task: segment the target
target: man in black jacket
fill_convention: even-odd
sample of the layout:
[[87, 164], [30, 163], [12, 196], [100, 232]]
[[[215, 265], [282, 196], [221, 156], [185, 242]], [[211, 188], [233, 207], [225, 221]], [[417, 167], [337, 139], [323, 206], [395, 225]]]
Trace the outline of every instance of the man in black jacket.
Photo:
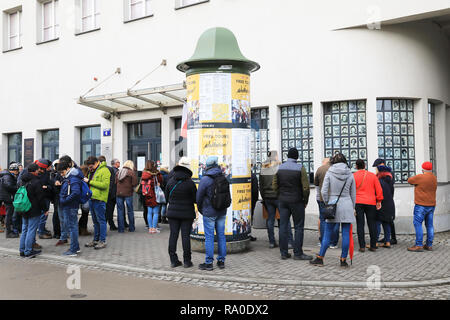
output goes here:
[[27, 191], [27, 195], [31, 203], [31, 209], [27, 212], [22, 214], [22, 234], [20, 240], [20, 255], [23, 257], [34, 258], [36, 255], [41, 253], [41, 251], [32, 249], [35, 241], [36, 233], [40, 220], [41, 214], [48, 215], [48, 211], [45, 211], [47, 207], [46, 199], [46, 192], [38, 176], [39, 174], [39, 168], [37, 164], [34, 163], [28, 166], [28, 172], [22, 176], [22, 182], [25, 186]]
[[[38, 175], [41, 183], [43, 187], [46, 205], [45, 209], [43, 209], [43, 213], [48, 212], [50, 207], [50, 203], [54, 196], [54, 183], [52, 183], [50, 176], [50, 172], [52, 169], [52, 162], [46, 159], [39, 159], [34, 162], [38, 167]], [[38, 229], [39, 239], [52, 239], [52, 235], [50, 231], [46, 229], [47, 215], [41, 215], [39, 224]]]
[[0, 173], [0, 202], [3, 202], [5, 204], [6, 212], [6, 238], [18, 238], [20, 235], [12, 230], [18, 228], [13, 228], [13, 220], [14, 208], [13, 206], [14, 196], [17, 190], [17, 177], [19, 173], [19, 168], [17, 163], [11, 163], [8, 169]]
[[[116, 195], [117, 191], [116, 178], [116, 174], [119, 170], [120, 165], [120, 161], [117, 159], [113, 159], [111, 162], [111, 166], [107, 166], [111, 174], [110, 180], [110, 184], [108, 198], [106, 205], [106, 219], [110, 227], [110, 231], [116, 231], [118, 229], [114, 222], [113, 216], [116, 203]], [[106, 161], [106, 157], [100, 156], [98, 161], [102, 162], [102, 160]]]
[[[259, 197], [259, 185], [257, 175], [253, 172], [254, 164], [253, 159], [252, 162], [252, 166], [251, 164], [252, 169], [251, 176], [251, 225], [253, 225], [253, 221], [255, 207]], [[257, 239], [258, 238], [254, 237], [250, 234], [249, 237], [251, 241], [256, 241]]]

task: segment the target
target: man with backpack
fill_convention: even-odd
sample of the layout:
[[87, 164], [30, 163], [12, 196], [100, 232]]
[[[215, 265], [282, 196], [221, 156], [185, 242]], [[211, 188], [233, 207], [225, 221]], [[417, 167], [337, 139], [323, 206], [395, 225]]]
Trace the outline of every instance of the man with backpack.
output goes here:
[[17, 177], [19, 173], [19, 167], [17, 163], [10, 163], [8, 170], [2, 171], [0, 174], [0, 203], [3, 202], [5, 206], [6, 210], [6, 238], [18, 238], [19, 234], [13, 231], [13, 222], [14, 208], [12, 203], [17, 189]]
[[39, 178], [39, 168], [37, 164], [33, 163], [28, 166], [28, 170], [22, 177], [22, 186], [18, 191], [15, 197], [14, 204], [15, 209], [22, 217], [22, 233], [20, 239], [20, 256], [25, 257], [32, 258], [41, 253], [41, 250], [34, 250], [33, 247], [35, 241], [36, 233], [40, 220], [42, 214], [48, 215], [48, 211], [44, 211], [47, 207], [46, 198], [46, 192]]
[[209, 271], [213, 270], [214, 252], [214, 230], [216, 230], [218, 242], [218, 249], [217, 266], [222, 269], [225, 268], [226, 246], [225, 229], [225, 225], [227, 209], [231, 203], [230, 184], [223, 174], [221, 169], [218, 165], [218, 156], [209, 156], [206, 161], [206, 171], [200, 181], [198, 191], [196, 196], [196, 200], [199, 212], [203, 215], [203, 221], [205, 236], [205, 248], [206, 254], [205, 263], [199, 265], [199, 269]]

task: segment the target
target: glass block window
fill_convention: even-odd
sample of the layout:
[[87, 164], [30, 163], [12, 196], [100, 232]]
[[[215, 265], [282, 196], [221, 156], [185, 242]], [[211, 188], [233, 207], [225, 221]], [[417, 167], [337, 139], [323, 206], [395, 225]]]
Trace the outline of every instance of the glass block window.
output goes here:
[[262, 108], [260, 109], [255, 109], [251, 110], [251, 127], [252, 131], [251, 138], [251, 155], [252, 159], [255, 163], [253, 168], [253, 172], [259, 175], [261, 169], [261, 165], [267, 160], [267, 154], [269, 150], [270, 152], [269, 145], [269, 108]]
[[312, 104], [303, 104], [299, 105], [281, 107], [281, 129], [282, 133], [281, 140], [282, 160], [283, 162], [287, 160], [287, 156], [289, 148], [296, 148], [299, 153], [299, 160], [309, 174], [314, 172], [313, 143], [313, 121]]
[[378, 144], [378, 153], [379, 157], [385, 159], [388, 166], [392, 168], [395, 182], [398, 183], [407, 183], [407, 179], [415, 174], [414, 124], [414, 120], [413, 101], [404, 99], [381, 99], [377, 101], [377, 122]]
[[428, 112], [429, 134], [429, 145], [430, 161], [433, 165], [433, 173], [436, 174], [436, 143], [435, 136], [436, 138], [435, 129], [435, 104], [429, 102], [428, 107]]
[[366, 100], [356, 100], [354, 101], [344, 101], [328, 103], [324, 103], [324, 143], [325, 157], [332, 157], [335, 153], [340, 152], [346, 157], [349, 165], [352, 169], [356, 169], [355, 164], [356, 160], [361, 159], [367, 161], [366, 115]]

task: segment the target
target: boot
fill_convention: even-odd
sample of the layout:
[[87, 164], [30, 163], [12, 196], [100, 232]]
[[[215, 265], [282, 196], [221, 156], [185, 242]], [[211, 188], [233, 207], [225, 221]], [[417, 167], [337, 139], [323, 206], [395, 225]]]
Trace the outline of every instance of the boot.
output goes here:
[[348, 268], [349, 266], [346, 261], [346, 258], [340, 258], [340, 266], [343, 268]]
[[90, 236], [93, 234], [90, 232], [88, 232], [87, 228], [79, 228], [79, 235], [82, 236]]

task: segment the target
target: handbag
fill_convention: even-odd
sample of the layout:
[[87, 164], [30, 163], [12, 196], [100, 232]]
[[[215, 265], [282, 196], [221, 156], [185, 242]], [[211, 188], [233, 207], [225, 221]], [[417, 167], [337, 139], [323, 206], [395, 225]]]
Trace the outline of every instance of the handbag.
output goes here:
[[141, 194], [142, 192], [142, 179], [141, 179], [138, 185], [139, 186], [136, 186], [134, 190], [137, 194]]
[[154, 189], [155, 193], [156, 201], [158, 204], [165, 204], [166, 202], [165, 196], [163, 190], [162, 192], [162, 188], [159, 186], [158, 182], [155, 176], [155, 185]]
[[337, 200], [332, 204], [326, 204], [324, 207], [323, 211], [324, 219], [331, 219], [329, 220], [335, 219], [337, 207], [337, 204], [344, 189], [347, 181], [345, 181], [344, 185], [342, 188]]

